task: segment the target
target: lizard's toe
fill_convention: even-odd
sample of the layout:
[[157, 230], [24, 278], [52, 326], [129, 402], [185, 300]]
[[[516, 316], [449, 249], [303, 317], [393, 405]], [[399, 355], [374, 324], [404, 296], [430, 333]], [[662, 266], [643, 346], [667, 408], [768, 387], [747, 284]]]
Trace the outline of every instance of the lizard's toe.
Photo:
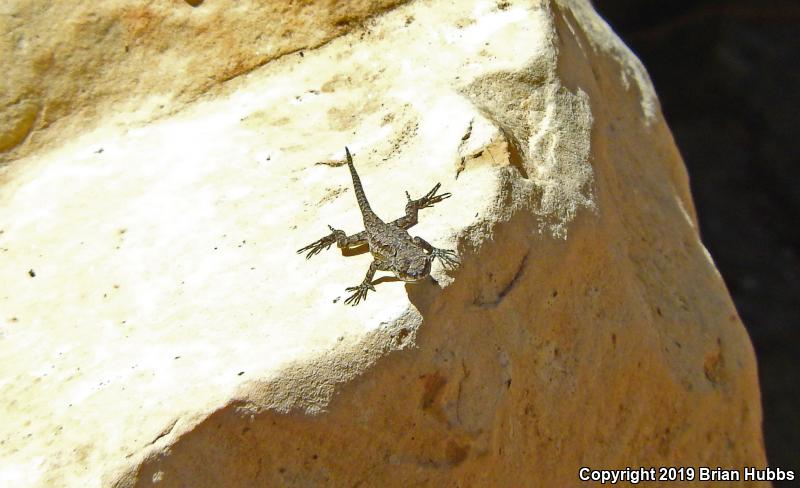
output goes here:
[[354, 293], [346, 299], [343, 303], [350, 305], [355, 306], [363, 300], [365, 300], [369, 290], [375, 291], [374, 286], [370, 283], [361, 283], [360, 285], [346, 288], [346, 291]]
[[451, 269], [460, 264], [460, 262], [457, 255], [454, 251], [446, 249], [440, 249], [436, 248], [432, 254], [434, 257], [438, 258], [444, 267], [448, 269]]

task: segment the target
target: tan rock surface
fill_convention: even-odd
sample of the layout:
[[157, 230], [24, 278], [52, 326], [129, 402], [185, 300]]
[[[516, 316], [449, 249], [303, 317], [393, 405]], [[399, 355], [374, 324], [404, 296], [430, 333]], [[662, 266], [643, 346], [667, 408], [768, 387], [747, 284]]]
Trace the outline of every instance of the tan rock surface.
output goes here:
[[[1, 486], [410, 486], [575, 486], [579, 467], [764, 465], [759, 394], [753, 349], [715, 266], [699, 239], [687, 178], [645, 70], [585, 2], [470, 2], [418, 1], [392, 10], [316, 49], [282, 57], [215, 87], [225, 76], [213, 54], [246, 52], [243, 40], [230, 41], [210, 23], [194, 59], [210, 59], [206, 68], [162, 81], [168, 93], [209, 85], [213, 88], [196, 101], [170, 96], [161, 107], [143, 102], [142, 92], [83, 98], [64, 92], [64, 120], [39, 132], [51, 143], [14, 150], [2, 172], [0, 206], [0, 480]], [[433, 282], [412, 286], [386, 281], [358, 308], [343, 307], [344, 288], [360, 282], [371, 258], [328, 251], [307, 261], [293, 251], [325, 233], [327, 223], [354, 233], [362, 226], [346, 170], [333, 164], [349, 144], [375, 211], [388, 219], [402, 214], [405, 190], [419, 196], [439, 180], [454, 197], [424, 212], [413, 232], [442, 247], [458, 247], [463, 265], [450, 274], [435, 266]], [[126, 65], [107, 64], [109, 78], [155, 77], [185, 52], [181, 39], [147, 32], [142, 42], [161, 46], [161, 54]], [[206, 1], [193, 12], [222, 15], [220, 7]], [[127, 104], [140, 107], [134, 115], [104, 112]], [[103, 81], [93, 81], [85, 93], [102, 93]], [[302, 39], [323, 35], [298, 29]]]
[[[49, 0], [6, 0], [0, 6], [0, 58], [3, 62], [4, 73], [0, 84], [0, 163], [76, 136], [83, 125], [106, 124], [115, 114], [127, 122], [144, 121], [171, 113], [210, 89], [284, 55], [316, 47], [403, 0], [324, 0], [289, 2], [175, 0], [171, 2], [56, 2]], [[55, 124], [55, 131], [44, 130]]]

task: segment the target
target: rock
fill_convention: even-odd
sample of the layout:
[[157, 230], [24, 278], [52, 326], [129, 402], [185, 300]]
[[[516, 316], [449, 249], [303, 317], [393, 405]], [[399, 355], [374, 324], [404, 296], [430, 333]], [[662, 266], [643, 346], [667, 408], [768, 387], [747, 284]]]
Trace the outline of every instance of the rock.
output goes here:
[[[568, 486], [576, 483], [579, 467], [764, 466], [759, 395], [753, 349], [719, 275], [699, 237], [685, 170], [644, 69], [585, 1], [459, 3], [428, 1], [400, 6], [300, 55], [284, 56], [211, 89], [199, 100], [143, 108], [129, 123], [119, 116], [97, 119], [75, 139], [57, 131], [71, 120], [89, 124], [79, 113], [44, 131], [52, 144], [18, 153], [4, 169], [0, 209], [0, 298], [2, 386], [0, 484], [12, 486], [219, 486], [380, 485]], [[344, 288], [360, 282], [371, 258], [330, 250], [307, 261], [294, 251], [326, 233], [326, 223], [353, 233], [362, 226], [347, 171], [339, 166], [345, 144], [352, 150], [374, 210], [388, 220], [402, 214], [405, 190], [420, 196], [439, 180], [453, 197], [424, 212], [412, 233], [460, 252], [462, 265], [452, 273], [435, 266], [434, 281], [413, 285], [385, 281], [357, 308], [343, 306]], [[162, 39], [162, 51], [140, 69], [145, 78], [183, 50]], [[175, 92], [206, 75], [165, 83]], [[209, 27], [203, 47], [226, 38]]]
[[800, 70], [793, 68], [800, 55], [800, 41], [795, 24], [785, 19], [800, 17], [800, 5], [785, 1], [769, 7], [757, 0], [744, 3], [751, 15], [742, 15], [740, 0], [675, 2], [652, 2], [658, 13], [639, 0], [606, 0], [595, 4], [600, 12], [630, 43], [645, 64], [657, 88], [671, 130], [692, 179], [692, 191], [704, 244], [712, 255], [751, 338], [757, 358], [763, 409], [766, 454], [772, 466], [797, 466], [800, 455], [800, 397], [786, 394], [800, 384], [800, 355], [796, 354], [800, 338], [800, 286], [800, 227], [786, 223], [795, 222], [800, 211], [800, 193], [796, 189], [800, 173], [796, 116], [800, 101], [800, 90], [784, 90], [784, 86], [800, 86]]
[[240, 2], [191, 0], [161, 3], [133, 4], [121, 1], [60, 3], [49, 0], [8, 0], [0, 12], [0, 29], [5, 35], [0, 44], [0, 59], [10, 60], [0, 81], [0, 163], [29, 154], [44, 147], [62, 144], [65, 139], [80, 136], [82, 128], [108, 124], [117, 117], [125, 123], [143, 123], [155, 117], [168, 115], [199, 96], [273, 60], [320, 46], [358, 24], [401, 2], [397, 0], [359, 1], [272, 2], [244, 5]]

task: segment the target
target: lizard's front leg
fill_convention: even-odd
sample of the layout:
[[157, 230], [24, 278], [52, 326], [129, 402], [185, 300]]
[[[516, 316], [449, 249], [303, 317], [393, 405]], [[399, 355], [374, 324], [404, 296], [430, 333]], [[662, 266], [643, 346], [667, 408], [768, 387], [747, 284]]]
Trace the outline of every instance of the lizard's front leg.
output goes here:
[[335, 242], [338, 248], [343, 248], [354, 247], [365, 244], [367, 241], [366, 233], [363, 231], [348, 237], [342, 230], [336, 229], [329, 225], [329, 229], [331, 230], [331, 234], [320, 239], [307, 246], [297, 250], [298, 255], [307, 251], [306, 260], [319, 253], [324, 249], [328, 249]]
[[445, 199], [450, 197], [451, 193], [444, 193], [436, 196], [436, 193], [442, 185], [438, 182], [431, 191], [422, 197], [413, 201], [408, 192], [406, 192], [407, 200], [406, 209], [406, 215], [391, 223], [400, 228], [407, 230], [418, 222], [418, 211], [423, 208], [429, 208]]
[[429, 253], [430, 259], [438, 258], [444, 267], [448, 269], [452, 269], [460, 263], [454, 250], [436, 248], [419, 236], [412, 238], [414, 243]]
[[349, 305], [356, 306], [361, 300], [365, 300], [369, 290], [375, 291], [375, 289], [371, 282], [374, 275], [377, 270], [386, 270], [389, 263], [385, 261], [373, 260], [362, 283], [357, 286], [347, 288], [346, 291], [354, 293], [346, 299], [344, 303]]

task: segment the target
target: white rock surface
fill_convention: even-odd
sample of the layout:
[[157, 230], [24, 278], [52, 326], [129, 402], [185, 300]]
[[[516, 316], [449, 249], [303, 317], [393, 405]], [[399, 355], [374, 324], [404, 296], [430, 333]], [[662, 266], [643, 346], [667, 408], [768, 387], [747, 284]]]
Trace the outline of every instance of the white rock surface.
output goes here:
[[[699, 239], [687, 178], [645, 70], [586, 2], [467, 2], [419, 1], [390, 10], [311, 51], [279, 57], [188, 102], [177, 97], [161, 108], [134, 92], [126, 104], [142, 103], [131, 123], [124, 113], [71, 113], [40, 136], [47, 143], [15, 145], [1, 174], [0, 209], [0, 486], [245, 486], [374, 485], [569, 486], [576, 483], [578, 467], [764, 465], [760, 403], [753, 349], [715, 266]], [[334, 248], [306, 262], [295, 250], [325, 234], [327, 223], [354, 233], [362, 227], [347, 171], [337, 164], [348, 144], [374, 209], [388, 220], [402, 215], [406, 190], [417, 197], [439, 181], [454, 197], [423, 211], [413, 232], [440, 247], [458, 247], [463, 266], [449, 274], [436, 266], [433, 282], [412, 286], [385, 281], [357, 308], [343, 306], [344, 288], [361, 282], [370, 255], [343, 256]], [[139, 69], [169, 62], [180, 49], [167, 44]], [[81, 135], [67, 138], [69, 119], [84, 123]]]

